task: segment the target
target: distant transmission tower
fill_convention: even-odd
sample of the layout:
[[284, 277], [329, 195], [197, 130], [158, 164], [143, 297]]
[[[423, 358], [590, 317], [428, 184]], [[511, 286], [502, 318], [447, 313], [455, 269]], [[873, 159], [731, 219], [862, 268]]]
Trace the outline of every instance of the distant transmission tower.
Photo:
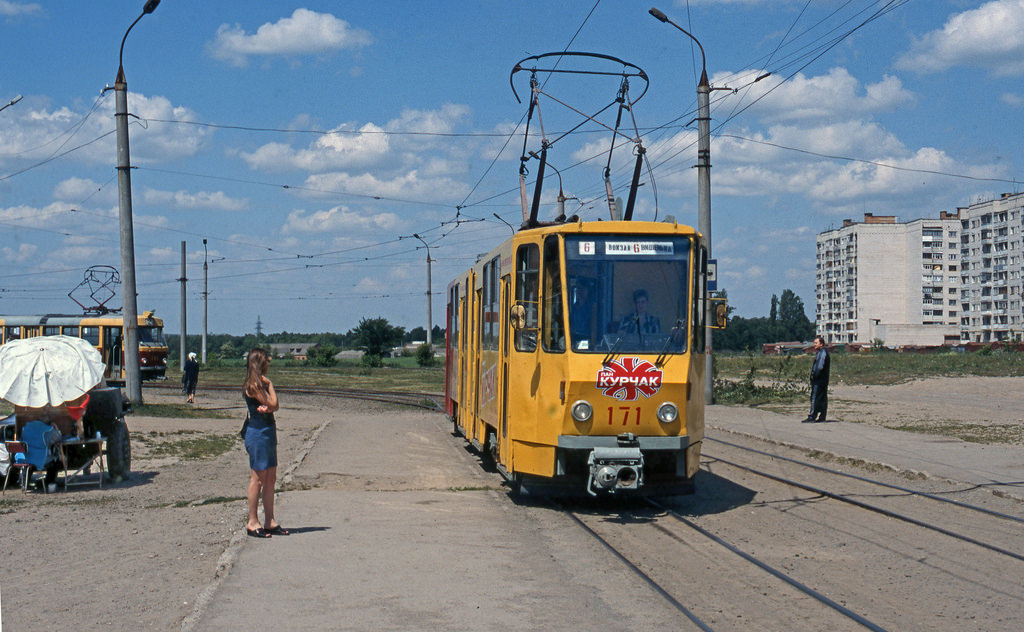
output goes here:
[[256, 329], [256, 333], [257, 337], [261, 336], [262, 334], [262, 324], [259, 314], [257, 318]]

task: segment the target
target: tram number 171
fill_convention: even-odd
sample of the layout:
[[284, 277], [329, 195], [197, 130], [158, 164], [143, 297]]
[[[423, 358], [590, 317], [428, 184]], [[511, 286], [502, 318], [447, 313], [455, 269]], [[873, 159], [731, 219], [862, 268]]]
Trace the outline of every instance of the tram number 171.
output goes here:
[[[608, 425], [612, 425], [615, 423], [615, 419], [621, 415], [621, 425], [626, 427], [629, 423], [631, 413], [635, 412], [635, 425], [640, 425], [641, 413], [641, 407], [639, 406], [634, 407], [626, 406], [613, 407], [609, 405], [608, 410]], [[615, 414], [617, 410], [619, 414]]]

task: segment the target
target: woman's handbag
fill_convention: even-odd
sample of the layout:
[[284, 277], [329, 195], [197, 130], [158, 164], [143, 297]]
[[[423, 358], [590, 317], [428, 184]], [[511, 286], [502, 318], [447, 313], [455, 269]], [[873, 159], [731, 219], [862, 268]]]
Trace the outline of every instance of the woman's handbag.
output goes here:
[[249, 421], [249, 418], [248, 413], [243, 423], [240, 431], [240, 435], [243, 440], [245, 439], [245, 436]]

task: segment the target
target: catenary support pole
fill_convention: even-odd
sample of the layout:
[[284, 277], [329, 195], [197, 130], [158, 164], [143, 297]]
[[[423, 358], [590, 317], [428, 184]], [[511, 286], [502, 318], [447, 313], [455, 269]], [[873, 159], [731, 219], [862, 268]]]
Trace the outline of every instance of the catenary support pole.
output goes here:
[[185, 363], [187, 355], [187, 288], [186, 265], [186, 241], [181, 241], [181, 275], [179, 281], [181, 282], [180, 299], [181, 304], [180, 307], [181, 331], [180, 344], [180, 366], [184, 370]]
[[201, 357], [202, 364], [205, 366], [207, 361], [207, 338], [208, 324], [207, 315], [208, 287], [208, 272], [207, 249], [207, 239], [203, 239], [204, 252], [203, 279], [202, 323], [202, 334]]
[[119, 213], [123, 315], [123, 347], [126, 397], [132, 405], [139, 405], [143, 403], [141, 384], [134, 246], [132, 211], [127, 96], [127, 85], [123, 65], [124, 44], [130, 31], [143, 16], [153, 12], [161, 0], [147, 0], [142, 12], [128, 28], [123, 36], [119, 53], [119, 67], [115, 83], [115, 111], [117, 150], [117, 161], [116, 165], [119, 196]]

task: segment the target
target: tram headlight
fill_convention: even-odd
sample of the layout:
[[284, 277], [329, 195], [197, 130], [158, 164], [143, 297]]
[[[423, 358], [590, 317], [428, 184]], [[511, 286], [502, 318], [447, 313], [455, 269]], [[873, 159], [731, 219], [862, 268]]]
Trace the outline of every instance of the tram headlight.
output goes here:
[[571, 415], [576, 422], [587, 422], [592, 418], [593, 412], [592, 404], [584, 400], [579, 400], [572, 405], [571, 410]]
[[674, 403], [666, 402], [659, 407], [657, 413], [657, 417], [660, 422], [667, 424], [675, 422], [678, 418], [679, 414], [678, 408]]

